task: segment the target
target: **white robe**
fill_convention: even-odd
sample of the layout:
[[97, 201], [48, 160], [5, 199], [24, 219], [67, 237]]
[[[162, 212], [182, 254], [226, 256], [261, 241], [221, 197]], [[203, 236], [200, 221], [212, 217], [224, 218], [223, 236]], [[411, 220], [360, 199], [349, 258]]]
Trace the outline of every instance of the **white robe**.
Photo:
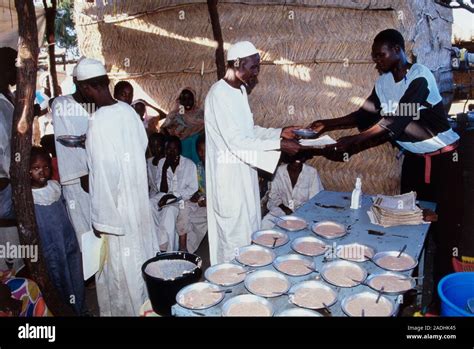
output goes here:
[[[292, 186], [290, 177], [287, 169], [288, 165], [284, 164], [278, 167], [275, 177], [272, 182], [268, 200], [267, 207], [272, 214], [277, 216], [281, 216], [286, 214], [279, 206], [282, 204], [294, 211], [305, 203], [319, 192], [324, 189], [317, 170], [309, 165], [304, 164], [301, 172], [298, 177], [295, 187]], [[269, 229], [273, 227], [275, 218], [269, 213], [262, 219], [262, 229]]]
[[[152, 210], [154, 224], [159, 244], [169, 252], [177, 249], [177, 245], [176, 232], [180, 235], [186, 234], [190, 231], [189, 224], [189, 215], [187, 203], [191, 197], [198, 189], [197, 170], [195, 164], [190, 160], [180, 155], [180, 161], [173, 174], [172, 168], [168, 168], [167, 173], [168, 193], [159, 193], [150, 199], [150, 203]], [[172, 194], [177, 197], [182, 197], [182, 202], [164, 207], [159, 212], [158, 202], [165, 194]], [[162, 158], [158, 164], [156, 172], [156, 185], [159, 190], [161, 184], [162, 174], [162, 169], [166, 158]]]
[[206, 234], [208, 226], [207, 219], [207, 207], [202, 207], [195, 203], [188, 201], [186, 208], [188, 213], [189, 225], [189, 229], [187, 237], [187, 249], [190, 253], [194, 253], [199, 247]]
[[[90, 204], [89, 194], [84, 191], [80, 183], [80, 177], [87, 175], [89, 172], [87, 164], [87, 157], [86, 150], [82, 148], [75, 148], [67, 147], [55, 140], [55, 144], [58, 162], [59, 174], [68, 213], [82, 252], [82, 235], [91, 231]], [[52, 116], [54, 125], [55, 139], [59, 136], [66, 135], [72, 135], [79, 136], [87, 133], [88, 125], [89, 113], [78, 103], [74, 99], [72, 95], [56, 97], [52, 105]]]
[[149, 194], [150, 198], [153, 197], [159, 193], [159, 184], [156, 183], [158, 164], [157, 166], [153, 165], [153, 161], [154, 157], [150, 157], [152, 158], [147, 159], [147, 170], [148, 178], [149, 190]]
[[122, 102], [118, 102], [112, 105], [99, 108], [91, 117], [87, 134], [86, 147], [90, 171], [89, 178], [91, 205], [91, 218], [93, 227], [99, 231], [107, 233], [101, 236], [108, 240], [109, 251], [105, 267], [101, 274], [96, 274], [97, 293], [101, 316], [137, 316], [141, 306], [147, 298], [146, 290], [141, 271], [142, 264], [152, 256], [157, 249], [156, 240], [153, 233], [148, 198], [148, 188], [145, 155], [147, 144], [147, 136], [142, 124], [135, 112], [130, 106]]
[[232, 87], [223, 80], [219, 80], [211, 88], [206, 98], [205, 105], [206, 159], [206, 181], [208, 232], [211, 265], [234, 259], [235, 249], [251, 243], [251, 233], [260, 228], [261, 218], [260, 198], [257, 172], [256, 167], [271, 173], [275, 171], [280, 155], [280, 151], [274, 151], [280, 148], [280, 141], [281, 129], [267, 129], [254, 125], [253, 115], [248, 104], [247, 94], [243, 86], [240, 90]]

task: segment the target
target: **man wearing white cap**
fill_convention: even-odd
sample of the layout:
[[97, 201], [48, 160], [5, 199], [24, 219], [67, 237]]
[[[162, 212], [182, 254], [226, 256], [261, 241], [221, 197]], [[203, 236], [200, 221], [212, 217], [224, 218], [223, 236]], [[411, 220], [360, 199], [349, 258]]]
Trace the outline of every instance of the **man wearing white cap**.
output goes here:
[[157, 245], [152, 228], [148, 195], [148, 186], [145, 153], [147, 142], [146, 133], [134, 109], [125, 103], [114, 100], [109, 91], [109, 81], [104, 66], [98, 61], [91, 59], [84, 59], [78, 64], [77, 71], [78, 86], [84, 96], [95, 104], [98, 109], [92, 114], [87, 132], [86, 149], [89, 168], [89, 190], [91, 202], [91, 219], [94, 232], [103, 239], [108, 251], [105, 265], [102, 271], [96, 274], [97, 293], [101, 316], [136, 316], [146, 297], [145, 285], [141, 273], [141, 266], [147, 259], [151, 258]]
[[80, 136], [87, 133], [89, 114], [85, 99], [77, 86], [77, 64], [73, 71], [73, 80], [76, 85], [76, 92], [70, 95], [60, 96], [55, 99], [51, 107], [56, 139], [55, 144], [58, 162], [59, 174], [64, 196], [66, 200], [66, 206], [82, 252], [82, 235], [92, 230], [90, 218], [90, 200], [88, 192], [88, 175], [87, 158], [86, 149], [79, 147], [66, 147], [57, 141], [57, 137], [67, 135]]
[[236, 43], [227, 52], [228, 67], [225, 77], [214, 84], [207, 95], [205, 103], [206, 161], [206, 178], [208, 229], [211, 265], [231, 260], [235, 255], [236, 249], [251, 243], [251, 234], [261, 227], [261, 215], [257, 168], [273, 173], [280, 158], [280, 150], [293, 154], [299, 151], [299, 144], [293, 140], [294, 136], [292, 130], [298, 127], [288, 127], [281, 129], [264, 128], [254, 125], [253, 115], [250, 109], [247, 97], [247, 91], [251, 91], [257, 84], [260, 67], [260, 57], [257, 50], [252, 43], [246, 41]]

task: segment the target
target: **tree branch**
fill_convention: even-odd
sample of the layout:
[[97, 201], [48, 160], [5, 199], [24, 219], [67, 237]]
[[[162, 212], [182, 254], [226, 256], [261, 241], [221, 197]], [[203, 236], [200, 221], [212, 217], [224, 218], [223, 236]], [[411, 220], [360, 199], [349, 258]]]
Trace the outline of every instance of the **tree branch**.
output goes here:
[[34, 206], [30, 182], [29, 172], [33, 116], [33, 106], [35, 95], [37, 68], [37, 62], [39, 50], [38, 45], [38, 36], [34, 6], [32, 0], [14, 0], [18, 16], [18, 27], [19, 31], [17, 85], [15, 106], [13, 118], [12, 137], [12, 159], [10, 171], [14, 206], [17, 218], [20, 241], [22, 245], [32, 247], [39, 246], [38, 260], [34, 263], [28, 258], [23, 259], [32, 277], [39, 285], [48, 306], [54, 315], [73, 315], [73, 313], [60, 298], [55, 288], [50, 281], [43, 256], [35, 218]]
[[213, 32], [214, 39], [215, 39], [218, 45], [216, 51], [216, 56], [217, 76], [219, 80], [224, 77], [226, 69], [225, 65], [224, 50], [222, 33], [219, 18], [219, 16], [217, 8], [217, 4], [218, 0], [207, 0], [208, 8], [209, 13]]

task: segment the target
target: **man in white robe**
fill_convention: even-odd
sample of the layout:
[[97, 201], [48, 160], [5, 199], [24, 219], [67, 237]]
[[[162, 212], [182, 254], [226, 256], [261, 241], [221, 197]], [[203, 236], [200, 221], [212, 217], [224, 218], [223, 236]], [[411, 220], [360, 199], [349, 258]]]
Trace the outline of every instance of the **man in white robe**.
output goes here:
[[[88, 191], [88, 175], [87, 156], [85, 148], [75, 147], [66, 147], [57, 141], [57, 137], [67, 135], [80, 136], [86, 134], [90, 114], [84, 108], [86, 101], [77, 88], [73, 95], [60, 96], [55, 99], [52, 105], [52, 115], [55, 131], [55, 144], [58, 162], [60, 181], [66, 202], [66, 206], [82, 252], [82, 235], [92, 230], [90, 216], [90, 200]], [[77, 70], [75, 66], [73, 73], [73, 80], [77, 85]]]
[[[11, 143], [14, 106], [14, 97], [10, 90], [10, 86], [16, 85], [16, 75], [17, 71], [15, 64], [17, 53], [14, 49], [7, 47], [2, 47], [0, 50], [0, 245], [5, 246], [9, 243], [11, 247], [20, 245], [12, 198], [12, 188], [10, 182]], [[9, 268], [14, 268], [18, 272], [24, 265], [23, 258], [0, 258], [0, 270], [5, 270]]]
[[153, 234], [148, 197], [148, 188], [145, 155], [147, 144], [146, 133], [134, 110], [127, 104], [113, 99], [108, 89], [109, 81], [104, 66], [96, 60], [84, 59], [78, 64], [77, 71], [78, 84], [83, 96], [95, 103], [98, 109], [91, 117], [87, 133], [86, 147], [89, 170], [89, 189], [91, 204], [91, 219], [94, 232], [103, 239], [108, 251], [104, 268], [96, 274], [96, 285], [101, 316], [138, 316], [140, 307], [146, 299], [147, 295], [141, 269], [144, 262], [153, 256], [157, 246]]
[[[170, 137], [165, 146], [166, 157], [161, 159], [158, 164], [156, 181], [159, 193], [150, 199], [155, 227], [160, 247], [160, 250], [170, 252], [178, 249], [183, 250], [187, 250], [186, 243], [189, 230], [188, 202], [191, 197], [198, 189], [197, 171], [195, 165], [191, 160], [181, 156], [181, 143], [178, 137]], [[181, 197], [179, 201], [173, 204], [166, 205], [166, 203]], [[176, 238], [177, 234], [179, 237], [179, 245]]]
[[252, 233], [261, 227], [261, 215], [257, 168], [273, 173], [280, 157], [280, 150], [293, 154], [300, 150], [300, 144], [290, 139], [295, 137], [291, 127], [281, 129], [263, 128], [255, 125], [247, 97], [247, 90], [252, 90], [258, 82], [257, 78], [260, 67], [260, 57], [255, 47], [249, 42], [239, 42], [231, 47], [227, 54], [228, 68], [225, 77], [214, 84], [207, 95], [205, 103], [206, 161], [206, 178], [208, 231], [211, 265], [234, 259], [236, 249], [250, 243]]
[[288, 164], [283, 164], [278, 167], [274, 178], [271, 184], [267, 206], [269, 213], [262, 219], [262, 229], [270, 229], [274, 227], [275, 216], [291, 215], [297, 209], [322, 190], [324, 190], [318, 172], [315, 168], [304, 163], [305, 157], [294, 157]]

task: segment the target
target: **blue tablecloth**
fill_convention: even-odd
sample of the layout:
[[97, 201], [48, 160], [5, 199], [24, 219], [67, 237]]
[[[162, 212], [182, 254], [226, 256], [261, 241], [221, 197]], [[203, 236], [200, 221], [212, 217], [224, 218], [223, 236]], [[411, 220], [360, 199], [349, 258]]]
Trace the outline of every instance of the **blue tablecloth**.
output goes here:
[[[430, 224], [424, 224], [413, 226], [399, 226], [387, 228], [371, 224], [367, 212], [372, 204], [372, 198], [364, 194], [361, 208], [357, 210], [350, 209], [350, 193], [322, 191], [295, 212], [296, 215], [305, 219], [309, 225], [307, 229], [297, 232], [288, 232], [290, 242], [274, 250], [277, 256], [294, 253], [290, 246], [293, 239], [303, 236], [315, 236], [311, 231], [311, 224], [315, 221], [331, 220], [343, 224], [348, 228], [350, 225], [349, 233], [340, 239], [330, 240], [324, 240], [329, 244], [335, 243], [339, 245], [356, 242], [374, 247], [376, 252], [400, 250], [406, 243], [407, 247], [405, 252], [419, 260], [419, 274], [424, 275], [422, 253]], [[196, 313], [177, 304], [173, 306], [172, 313], [176, 316], [221, 316], [221, 308], [225, 301], [234, 296], [249, 293], [245, 288], [244, 283], [231, 287], [232, 293], [226, 294], [224, 300], [216, 306], [204, 310], [200, 310]], [[344, 288], [334, 287], [338, 292], [338, 301], [330, 309], [333, 316], [345, 316], [341, 308], [341, 302], [344, 297], [352, 294], [372, 290], [363, 284], [352, 288]], [[288, 301], [288, 296], [282, 296], [267, 299], [272, 303], [276, 314], [286, 309], [296, 307]], [[385, 271], [369, 261], [360, 264], [371, 274]], [[303, 281], [315, 279], [317, 274], [313, 273], [302, 277], [288, 277], [292, 285]], [[436, 206], [433, 202], [419, 202], [420, 207], [434, 210]], [[324, 256], [313, 257], [318, 270], [322, 267]], [[392, 296], [386, 296], [398, 303], [402, 302], [402, 297]], [[385, 233], [381, 236], [369, 234], [369, 229]], [[269, 265], [258, 269], [275, 270], [273, 266]], [[403, 273], [410, 276], [412, 271]], [[336, 207], [323, 207], [325, 206], [338, 206]]]

